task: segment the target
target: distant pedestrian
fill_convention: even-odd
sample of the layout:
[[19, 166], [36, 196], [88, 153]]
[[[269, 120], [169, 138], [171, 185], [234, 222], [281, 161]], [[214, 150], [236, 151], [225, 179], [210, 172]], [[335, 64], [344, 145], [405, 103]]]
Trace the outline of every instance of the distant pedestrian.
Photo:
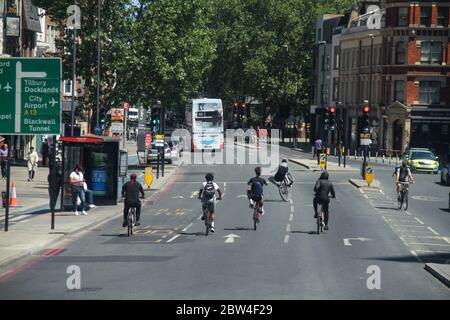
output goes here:
[[27, 166], [28, 164], [28, 181], [33, 181], [34, 179], [35, 173], [37, 169], [39, 159], [38, 155], [36, 151], [34, 151], [34, 147], [31, 147], [30, 150], [29, 154], [28, 152], [26, 159], [28, 160]]
[[43, 167], [47, 166], [47, 164], [49, 153], [49, 146], [48, 141], [49, 140], [45, 139], [41, 146], [40, 152], [42, 156], [42, 165]]
[[323, 144], [321, 139], [319, 138], [317, 138], [314, 143], [314, 148], [317, 158], [317, 163], [319, 166], [320, 162], [320, 155], [322, 152]]
[[8, 148], [7, 144], [2, 141], [1, 144], [2, 144], [0, 148], [0, 160], [1, 168], [2, 180], [5, 180], [7, 176], [7, 170], [8, 152]]

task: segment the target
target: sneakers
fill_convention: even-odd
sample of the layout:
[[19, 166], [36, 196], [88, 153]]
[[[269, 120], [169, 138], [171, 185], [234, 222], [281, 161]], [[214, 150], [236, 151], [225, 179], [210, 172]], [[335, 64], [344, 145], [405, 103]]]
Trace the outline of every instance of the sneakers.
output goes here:
[[262, 209], [261, 207], [260, 212], [262, 216], [263, 216], [265, 212], [263, 207]]
[[84, 209], [82, 212], [83, 215], [88, 215], [86, 211]]
[[324, 230], [329, 230], [329, 227], [326, 225], [324, 228]]
[[213, 233], [215, 232], [215, 228], [212, 226], [210, 230], [211, 230], [212, 234]]
[[74, 212], [75, 216], [79, 216], [79, 212], [77, 211]]
[[93, 204], [90, 204], [89, 207], [91, 209], [98, 207], [97, 206]]

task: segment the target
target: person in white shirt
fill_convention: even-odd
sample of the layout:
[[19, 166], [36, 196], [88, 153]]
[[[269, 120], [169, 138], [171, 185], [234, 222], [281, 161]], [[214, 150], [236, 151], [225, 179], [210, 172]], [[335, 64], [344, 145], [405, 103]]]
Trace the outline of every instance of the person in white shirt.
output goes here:
[[[202, 209], [204, 213], [207, 208], [211, 215], [211, 232], [215, 232], [215, 204], [216, 200], [222, 200], [222, 192], [217, 184], [213, 181], [215, 176], [211, 173], [208, 173], [205, 177], [205, 183], [204, 181], [202, 187], [199, 191], [198, 197], [202, 202]], [[206, 219], [206, 215], [202, 215], [202, 220]], [[216, 199], [216, 191], [219, 195], [219, 198]]]
[[38, 155], [36, 151], [34, 151], [34, 147], [31, 147], [29, 152], [27, 155], [26, 159], [28, 160], [27, 164], [28, 168], [28, 181], [33, 181], [37, 167], [39, 159]]
[[84, 208], [85, 208], [85, 202], [84, 181], [84, 177], [83, 175], [81, 165], [77, 164], [72, 172], [69, 177], [71, 186], [72, 186], [72, 210], [74, 214], [78, 216], [77, 198], [79, 197], [81, 201], [82, 213], [83, 215], [87, 215], [87, 213]]

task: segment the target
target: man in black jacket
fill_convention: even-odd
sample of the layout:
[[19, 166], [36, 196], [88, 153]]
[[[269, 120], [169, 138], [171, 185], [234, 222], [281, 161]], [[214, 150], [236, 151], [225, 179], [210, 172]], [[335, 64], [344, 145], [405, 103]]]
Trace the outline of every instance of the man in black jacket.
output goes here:
[[316, 183], [314, 188], [315, 196], [313, 202], [314, 209], [315, 213], [314, 218], [317, 218], [317, 205], [319, 202], [322, 206], [324, 212], [324, 216], [325, 230], [329, 230], [328, 229], [329, 207], [330, 199], [329, 195], [331, 192], [332, 198], [335, 198], [335, 191], [333, 185], [329, 180], [329, 175], [327, 171], [323, 171]]

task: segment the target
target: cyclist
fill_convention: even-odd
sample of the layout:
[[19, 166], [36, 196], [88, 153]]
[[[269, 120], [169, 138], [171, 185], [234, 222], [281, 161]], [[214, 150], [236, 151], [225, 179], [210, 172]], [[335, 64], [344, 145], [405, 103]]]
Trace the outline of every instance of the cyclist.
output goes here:
[[256, 174], [256, 176], [252, 178], [248, 181], [247, 185], [251, 187], [247, 191], [247, 195], [249, 199], [250, 203], [250, 207], [253, 208], [255, 202], [259, 201], [261, 205], [261, 214], [264, 215], [263, 200], [263, 187], [264, 185], [268, 185], [266, 180], [260, 177], [261, 175], [261, 167], [256, 167], [254, 170]]
[[211, 232], [215, 232], [215, 213], [216, 191], [219, 195], [218, 201], [222, 199], [222, 192], [217, 184], [213, 181], [215, 176], [211, 173], [207, 173], [205, 177], [206, 182], [203, 182], [203, 185], [199, 192], [198, 199], [202, 200], [202, 209], [203, 215], [201, 219], [203, 220], [207, 219], [204, 213], [206, 208], [211, 214]]
[[282, 163], [280, 164], [274, 177], [269, 177], [268, 180], [274, 184], [278, 186], [285, 178], [286, 176], [287, 175], [289, 179], [289, 183], [288, 186], [291, 186], [293, 182], [288, 172], [289, 170], [286, 159], [282, 159]]
[[329, 180], [329, 175], [327, 171], [323, 171], [316, 183], [314, 188], [315, 196], [313, 202], [314, 211], [315, 213], [314, 218], [318, 218], [317, 205], [320, 203], [322, 206], [324, 212], [324, 216], [325, 230], [328, 230], [329, 208], [330, 199], [329, 195], [331, 192], [332, 198], [335, 198], [335, 191], [333, 185]]
[[130, 174], [130, 180], [123, 185], [121, 193], [122, 197], [125, 198], [124, 205], [123, 218], [123, 222], [122, 226], [125, 227], [127, 226], [127, 218], [130, 208], [136, 208], [136, 221], [135, 225], [138, 226], [140, 225], [141, 201], [139, 199], [139, 194], [141, 194], [142, 198], [145, 198], [144, 190], [141, 184], [137, 181], [137, 177], [135, 173]]
[[396, 184], [398, 196], [398, 201], [400, 201], [400, 190], [401, 182], [406, 182], [410, 179], [413, 184], [415, 181], [407, 162], [408, 161], [403, 161], [401, 166], [398, 171], [397, 169], [396, 176]]

